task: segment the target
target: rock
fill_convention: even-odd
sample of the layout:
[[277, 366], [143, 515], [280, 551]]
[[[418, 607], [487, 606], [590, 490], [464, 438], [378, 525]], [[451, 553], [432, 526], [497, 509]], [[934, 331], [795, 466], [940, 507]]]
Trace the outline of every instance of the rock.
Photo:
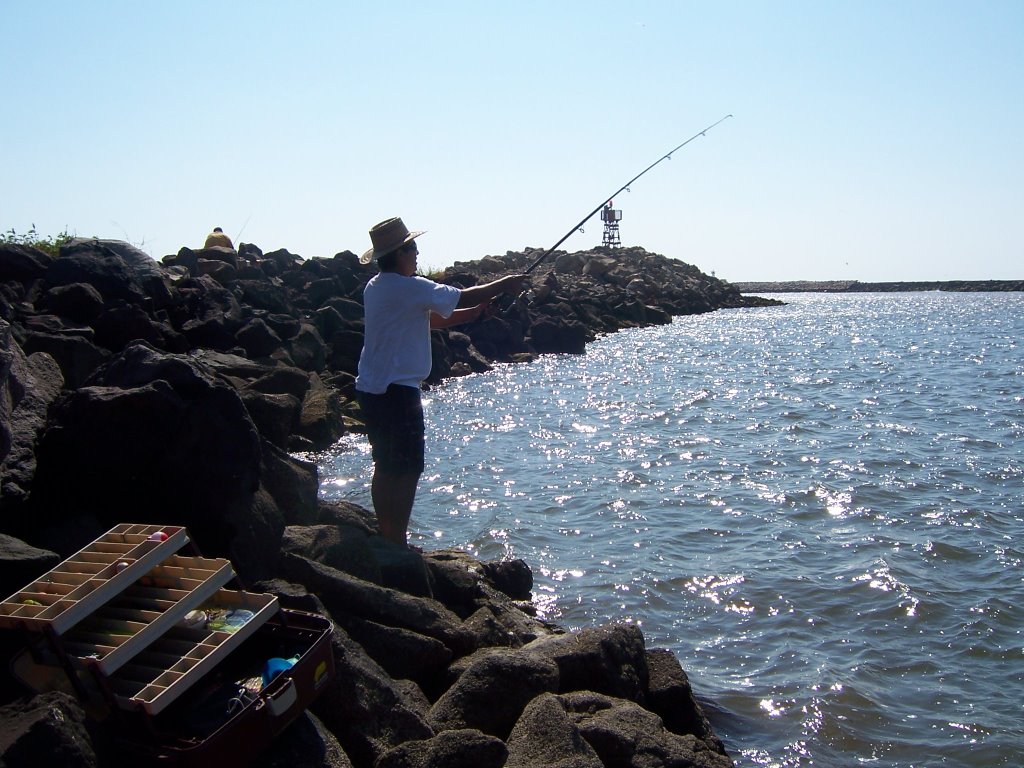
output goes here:
[[260, 392], [249, 388], [243, 388], [240, 392], [245, 407], [262, 437], [279, 448], [286, 450], [301, 412], [301, 401], [289, 394], [272, 394]]
[[0, 283], [8, 281], [27, 282], [44, 277], [53, 258], [45, 252], [30, 246], [4, 242], [0, 244]]
[[0, 721], [4, 724], [0, 738], [0, 763], [10, 768], [91, 768], [99, 764], [90, 735], [85, 726], [85, 713], [75, 698], [60, 692], [50, 692], [28, 699], [23, 699], [0, 708]]
[[408, 742], [384, 754], [375, 764], [374, 768], [501, 768], [506, 764], [508, 750], [500, 740], [472, 729], [444, 731], [429, 739]]
[[301, 585], [275, 578], [255, 582], [251, 585], [253, 591], [273, 594], [277, 596], [282, 607], [313, 613], [326, 614], [326, 610], [317, 596], [310, 593]]
[[263, 440], [261, 447], [260, 481], [262, 487], [267, 491], [281, 511], [285, 523], [291, 525], [312, 523], [316, 520], [319, 510], [317, 469], [315, 464], [292, 456], [282, 449]]
[[195, 252], [197, 259], [222, 262], [237, 270], [239, 263], [239, 258], [237, 252], [232, 248], [221, 245], [218, 246], [212, 245], [210, 247], [206, 247], [199, 249]]
[[308, 589], [317, 593], [331, 613], [348, 613], [386, 625], [405, 628], [441, 641], [458, 656], [472, 650], [473, 635], [462, 626], [458, 617], [432, 599], [412, 596], [370, 583], [295, 554], [284, 552], [280, 563], [281, 572], [285, 577], [302, 584]]
[[565, 275], [581, 275], [586, 262], [585, 256], [578, 253], [565, 253], [563, 252], [555, 256], [553, 270], [556, 274]]
[[342, 296], [337, 296], [326, 300], [322, 306], [332, 308], [344, 319], [350, 323], [362, 324], [364, 316], [364, 309], [362, 303]]
[[484, 590], [487, 595], [481, 607], [464, 622], [466, 629], [474, 633], [478, 647], [488, 645], [517, 648], [527, 644], [541, 637], [564, 632], [536, 619], [524, 612], [524, 606], [514, 603], [501, 593], [489, 591], [485, 584]]
[[10, 326], [0, 320], [0, 495], [8, 505], [24, 502], [30, 489], [37, 466], [36, 447], [51, 405], [58, 397], [64, 382], [61, 372], [53, 358], [42, 352], [32, 353], [26, 357], [12, 337]]
[[319, 509], [317, 523], [336, 525], [346, 527], [352, 527], [363, 531], [368, 535], [379, 535], [375, 515], [370, 511], [356, 504], [345, 501], [329, 501], [321, 499], [319, 503]]
[[375, 554], [369, 543], [370, 530], [364, 527], [339, 524], [322, 524], [318, 525], [291, 525], [285, 529], [281, 544], [282, 552], [301, 556], [363, 580], [382, 584], [381, 570]]
[[696, 768], [732, 768], [733, 763], [726, 755], [712, 751], [702, 742], [691, 735], [682, 736], [667, 731], [658, 716], [633, 702], [588, 692], [564, 694], [558, 697], [578, 731], [597, 754], [604, 766], [627, 766], [640, 764], [654, 768], [674, 768], [678, 766], [692, 766]]
[[5, 597], [13, 594], [60, 562], [60, 557], [53, 552], [36, 548], [16, 538], [0, 533], [0, 593]]
[[429, 573], [419, 552], [404, 545], [396, 544], [378, 536], [372, 537], [369, 541], [381, 570], [381, 585], [415, 596], [432, 597], [433, 593]]
[[35, 524], [61, 516], [68, 518], [92, 515], [108, 527], [124, 521], [183, 524], [212, 553], [235, 553], [242, 562], [257, 554], [248, 548], [239, 549], [239, 534], [244, 530], [274, 549], [281, 530], [266, 529], [250, 514], [253, 495], [259, 487], [261, 451], [258, 435], [237, 393], [184, 356], [163, 354], [137, 343], [114, 357], [94, 376], [92, 385], [62, 395], [51, 408], [49, 424], [36, 449], [37, 467], [32, 489], [32, 507], [39, 512]]
[[479, 602], [485, 595], [481, 585], [483, 568], [477, 560], [461, 550], [447, 549], [424, 553], [423, 561], [429, 572], [434, 596], [451, 610], [463, 618], [469, 618], [479, 607]]
[[565, 319], [557, 320], [545, 317], [540, 319], [531, 326], [528, 340], [532, 347], [539, 353], [560, 353], [583, 354], [587, 343], [592, 337], [590, 331], [579, 322]]
[[262, 318], [253, 318], [236, 333], [235, 337], [237, 341], [245, 350], [248, 356], [254, 358], [268, 357], [281, 346], [282, 340], [267, 324]]
[[333, 444], [344, 432], [344, 423], [342, 414], [343, 402], [341, 395], [335, 389], [325, 386], [321, 379], [313, 373], [310, 377], [310, 387], [303, 401], [297, 432], [301, 436], [311, 440], [314, 445], [321, 450]]
[[[264, 310], [272, 315], [277, 314], [288, 318], [289, 322], [295, 322], [297, 331], [298, 319], [289, 315], [292, 310], [287, 291], [283, 285], [278, 281], [263, 279], [239, 279], [234, 286], [241, 291], [240, 301], [256, 309]], [[271, 327], [279, 334], [279, 329], [274, 327], [274, 323], [270, 322]]]
[[431, 708], [429, 722], [435, 732], [463, 728], [473, 728], [505, 740], [525, 708], [536, 696], [546, 692], [556, 692], [559, 686], [559, 671], [555, 664], [541, 657], [512, 650], [497, 650], [479, 658], [467, 668]]
[[294, 768], [299, 765], [303, 768], [353, 768], [353, 764], [345, 753], [337, 739], [315, 715], [305, 711], [275, 739], [270, 748], [251, 763], [251, 768]]
[[539, 696], [531, 702], [517, 722], [507, 740], [509, 756], [504, 768], [605, 768], [604, 764], [570, 719], [558, 697], [552, 694]]
[[200, 257], [196, 261], [195, 272], [197, 275], [210, 277], [224, 286], [238, 278], [238, 269], [233, 265], [221, 260], [213, 260]]
[[89, 283], [73, 283], [68, 285], [56, 286], [44, 292], [36, 303], [37, 308], [47, 311], [80, 323], [92, 323], [104, 310], [103, 296]]
[[171, 329], [152, 319], [142, 307], [135, 305], [122, 305], [105, 311], [92, 323], [96, 333], [96, 344], [113, 352], [120, 351], [133, 341], [143, 341], [158, 349], [172, 349], [168, 339], [176, 335]]
[[437, 640], [406, 629], [391, 627], [351, 616], [343, 615], [334, 618], [354, 641], [358, 642], [377, 663], [395, 680], [404, 679], [415, 681], [420, 687], [435, 690], [453, 656], [450, 649]]
[[375, 761], [390, 750], [406, 742], [427, 739], [434, 735], [422, 714], [410, 708], [409, 701], [383, 670], [354, 642], [340, 628], [335, 628], [332, 644], [337, 674], [311, 706], [312, 711], [337, 738], [355, 766], [373, 766]]
[[67, 387], [73, 389], [84, 385], [89, 377], [109, 355], [107, 351], [100, 348], [87, 338], [76, 334], [67, 335], [35, 332], [25, 333], [24, 349], [27, 355], [39, 352], [48, 354], [58, 363]]
[[482, 563], [483, 572], [487, 579], [499, 590], [510, 597], [517, 600], [531, 600], [533, 582], [532, 571], [527, 563], [521, 559], [489, 561]]
[[[424, 562], [429, 570], [434, 597], [464, 619], [464, 626], [475, 635], [477, 646], [496, 646], [516, 648], [552, 632], [548, 626], [524, 614], [509, 595], [508, 591], [521, 596], [526, 583], [532, 584], [532, 573], [523, 561], [494, 561], [484, 564], [460, 550], [431, 551], [424, 555]], [[499, 591], [495, 586], [504, 586], [510, 588], [505, 592]]]
[[50, 264], [45, 277], [46, 286], [50, 287], [82, 283], [86, 283], [94, 287], [108, 304], [120, 300], [132, 304], [142, 304], [148, 296], [134, 268], [104, 241], [72, 241], [61, 248], [61, 256]]
[[713, 750], [725, 754], [724, 746], [714, 733], [702, 709], [694, 697], [688, 678], [674, 654], [670, 651], [662, 649], [652, 649], [647, 652], [649, 683], [647, 702], [650, 709], [660, 716], [666, 728], [674, 733], [682, 735], [691, 734], [708, 744]]
[[568, 635], [542, 637], [524, 646], [521, 652], [535, 654], [552, 661], [558, 666], [560, 674], [559, 693], [587, 690], [627, 699], [643, 704], [648, 683], [648, 670], [643, 636], [639, 628], [631, 624], [615, 624], [594, 628], [587, 628]]
[[287, 347], [290, 357], [294, 360], [297, 367], [310, 372], [318, 372], [324, 369], [328, 353], [327, 345], [315, 326], [309, 323], [301, 323], [299, 332], [289, 340]]
[[301, 404], [311, 385], [311, 375], [301, 369], [284, 366], [276, 366], [262, 374], [254, 381], [247, 385], [249, 389], [268, 394], [286, 394], [296, 398]]

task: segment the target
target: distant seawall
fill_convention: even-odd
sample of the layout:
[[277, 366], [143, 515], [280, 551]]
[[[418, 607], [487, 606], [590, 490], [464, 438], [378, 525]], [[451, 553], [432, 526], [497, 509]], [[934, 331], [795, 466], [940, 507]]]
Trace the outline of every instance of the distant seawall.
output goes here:
[[832, 292], [904, 292], [927, 291], [969, 292], [997, 292], [1024, 291], [1024, 280], [941, 281], [886, 282], [836, 281], [800, 281], [765, 282], [730, 282], [733, 286], [743, 293]]

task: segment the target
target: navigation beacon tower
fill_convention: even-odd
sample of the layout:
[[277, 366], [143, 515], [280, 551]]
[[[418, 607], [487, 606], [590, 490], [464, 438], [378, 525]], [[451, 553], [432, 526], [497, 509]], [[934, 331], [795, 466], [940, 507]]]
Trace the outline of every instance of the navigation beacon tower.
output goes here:
[[619, 229], [619, 222], [623, 216], [621, 210], [613, 209], [613, 201], [609, 200], [601, 211], [601, 217], [604, 222], [604, 230], [603, 234], [602, 245], [612, 248], [616, 248], [620, 246]]

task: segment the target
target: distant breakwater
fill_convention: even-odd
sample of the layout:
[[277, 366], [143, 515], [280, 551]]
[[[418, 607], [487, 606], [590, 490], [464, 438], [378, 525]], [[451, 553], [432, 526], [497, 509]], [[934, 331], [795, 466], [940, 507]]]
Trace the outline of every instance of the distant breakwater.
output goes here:
[[746, 293], [828, 292], [835, 293], [869, 292], [874, 293], [932, 291], [965, 292], [1001, 292], [1024, 291], [1024, 280], [936, 281], [864, 282], [854, 280], [814, 281], [798, 280], [796, 281], [762, 282], [735, 282], [731, 284], [740, 291]]
[[[647, 648], [637, 627], [611, 627], [567, 633], [536, 618], [529, 602], [532, 575], [526, 563], [479, 562], [458, 552], [408, 553], [383, 547], [372, 513], [360, 507], [321, 500], [316, 465], [294, 454], [325, 449], [361, 424], [352, 389], [362, 340], [362, 289], [375, 272], [349, 251], [324, 259], [304, 259], [283, 249], [265, 254], [255, 247], [183, 249], [159, 261], [122, 241], [79, 239], [65, 244], [57, 257], [23, 245], [0, 244], [0, 589], [10, 594], [114, 525], [125, 522], [185, 525], [204, 554], [230, 558], [243, 583], [330, 615], [337, 627], [334, 647], [339, 681], [303, 732], [317, 755], [341, 750], [356, 767], [430, 764], [438, 752], [477, 766], [542, 765], [556, 758], [595, 768], [644, 745], [647, 764], [731, 765], [691, 694], [685, 674], [671, 654]], [[743, 296], [735, 287], [674, 259], [631, 248], [552, 253], [550, 270], [538, 270], [527, 293], [486, 321], [432, 333], [433, 381], [488, 369], [495, 362], [527, 362], [546, 352], [582, 353], [597, 335], [719, 309], [776, 305], [778, 300]], [[56, 755], [73, 741], [87, 766], [92, 745], [60, 725], [84, 718], [71, 700], [54, 703], [51, 695], [0, 707], [12, 751], [39, 740], [23, 727], [62, 709], [45, 741]], [[529, 251], [457, 264], [437, 278], [463, 288], [523, 270], [540, 252]], [[0, 706], [14, 697], [17, 688], [5, 678]]]

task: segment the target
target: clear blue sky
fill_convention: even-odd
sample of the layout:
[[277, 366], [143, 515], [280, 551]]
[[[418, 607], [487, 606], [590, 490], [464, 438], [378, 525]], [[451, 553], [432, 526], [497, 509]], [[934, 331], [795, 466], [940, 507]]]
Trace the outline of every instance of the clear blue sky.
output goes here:
[[[828, 2], [549, 1], [478, 2], [80, 2], [0, 0], [3, 182], [0, 186], [0, 228], [127, 239], [157, 258], [200, 243], [214, 225], [267, 251], [283, 247], [307, 258], [366, 249], [370, 225], [395, 214], [428, 233], [421, 240], [421, 265], [435, 267], [527, 247], [548, 247], [615, 189], [677, 144], [727, 114], [735, 115], [661, 164], [614, 201], [623, 212], [621, 242], [687, 261], [728, 280], [845, 279], [1024, 279], [1024, 1]], [[598, 217], [562, 247], [576, 251], [601, 243]]]

